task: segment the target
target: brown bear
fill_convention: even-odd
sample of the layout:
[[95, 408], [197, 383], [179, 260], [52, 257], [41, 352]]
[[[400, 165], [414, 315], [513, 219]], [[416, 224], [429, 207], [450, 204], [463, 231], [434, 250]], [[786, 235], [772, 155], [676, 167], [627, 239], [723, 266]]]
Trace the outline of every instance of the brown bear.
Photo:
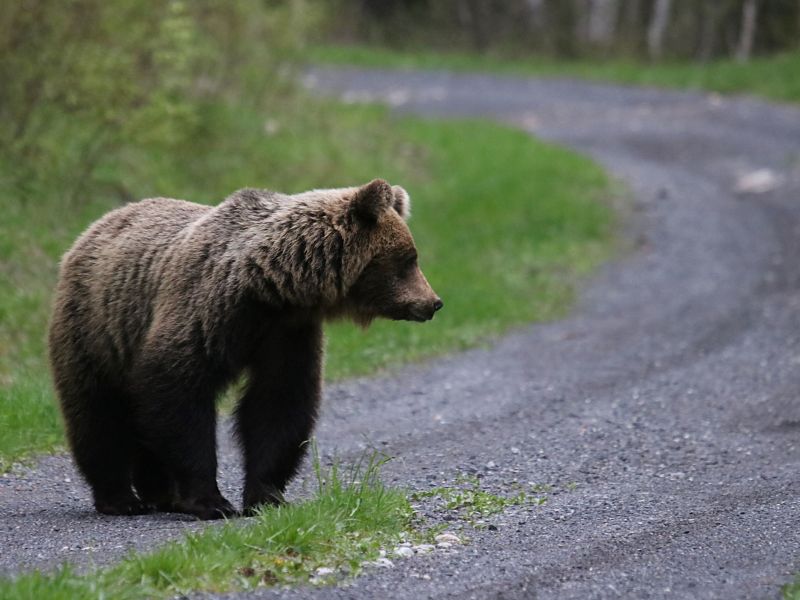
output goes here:
[[237, 514], [220, 492], [216, 480], [215, 399], [224, 388], [244, 372], [248, 385], [236, 408], [236, 430], [244, 455], [244, 512], [251, 513], [263, 503], [282, 503], [284, 488], [299, 466], [317, 414], [321, 386], [323, 320], [346, 316], [366, 327], [375, 317], [419, 321], [429, 320], [443, 306], [418, 267], [416, 249], [407, 224], [410, 201], [404, 189], [377, 179], [361, 187], [312, 191], [291, 196], [258, 189], [239, 190], [215, 207], [166, 198], [148, 199], [121, 207], [92, 224], [62, 259], [49, 336], [50, 361], [72, 452], [78, 467], [92, 489], [96, 511], [107, 514], [139, 514], [152, 511], [183, 512], [206, 520]]

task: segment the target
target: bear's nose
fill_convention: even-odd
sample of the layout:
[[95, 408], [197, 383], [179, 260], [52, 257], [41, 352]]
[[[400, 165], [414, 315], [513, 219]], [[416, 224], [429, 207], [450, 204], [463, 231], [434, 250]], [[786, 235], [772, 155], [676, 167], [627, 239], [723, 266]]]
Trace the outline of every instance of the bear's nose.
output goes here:
[[442, 307], [443, 309], [443, 301], [439, 298], [437, 298], [434, 303], [433, 306], [434, 312], [439, 311]]

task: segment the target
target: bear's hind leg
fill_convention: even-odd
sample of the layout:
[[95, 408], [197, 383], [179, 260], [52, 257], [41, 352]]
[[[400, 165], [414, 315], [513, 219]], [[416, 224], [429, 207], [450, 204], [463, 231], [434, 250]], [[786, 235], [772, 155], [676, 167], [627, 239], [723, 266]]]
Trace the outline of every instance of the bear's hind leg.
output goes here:
[[[137, 387], [132, 405], [137, 425], [137, 438], [149, 456], [156, 457], [163, 470], [172, 480], [173, 496], [169, 504], [162, 504], [162, 510], [191, 514], [203, 520], [217, 519], [235, 515], [238, 511], [221, 495], [216, 482], [216, 412], [214, 402], [216, 386], [196, 375], [203, 369], [189, 370], [185, 375], [176, 370], [164, 371], [163, 359], [160, 364], [143, 363], [135, 377]], [[158, 495], [159, 477], [145, 478], [140, 476], [138, 481], [144, 488]]]
[[79, 470], [92, 489], [95, 509], [101, 513], [111, 515], [132, 515], [145, 514], [150, 510], [134, 495], [131, 484], [132, 450], [132, 436], [123, 396], [112, 388], [95, 381], [87, 382], [80, 386], [65, 385], [62, 380], [59, 390], [68, 437], [73, 456]]
[[279, 332], [273, 331], [256, 362], [251, 366], [250, 383], [236, 410], [237, 433], [244, 452], [245, 473], [244, 510], [251, 515], [263, 504], [279, 504], [284, 502], [283, 493], [288, 482], [295, 474], [305, 454], [316, 418], [320, 394], [322, 335], [320, 323], [310, 323], [303, 326], [287, 327]]

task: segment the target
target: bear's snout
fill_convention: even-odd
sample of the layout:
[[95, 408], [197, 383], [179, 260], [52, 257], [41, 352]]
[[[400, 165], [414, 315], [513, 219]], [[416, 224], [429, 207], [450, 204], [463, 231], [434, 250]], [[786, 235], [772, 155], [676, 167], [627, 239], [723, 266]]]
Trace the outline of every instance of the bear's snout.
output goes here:
[[419, 267], [417, 266], [411, 279], [408, 286], [409, 294], [411, 301], [407, 306], [409, 314], [406, 318], [407, 320], [424, 321], [431, 320], [436, 312], [440, 310], [443, 306], [443, 301], [432, 288]]
[[443, 301], [437, 295], [432, 302], [422, 302], [409, 305], [407, 315], [403, 318], [406, 320], [420, 321], [420, 322], [432, 320], [435, 313], [443, 307]]

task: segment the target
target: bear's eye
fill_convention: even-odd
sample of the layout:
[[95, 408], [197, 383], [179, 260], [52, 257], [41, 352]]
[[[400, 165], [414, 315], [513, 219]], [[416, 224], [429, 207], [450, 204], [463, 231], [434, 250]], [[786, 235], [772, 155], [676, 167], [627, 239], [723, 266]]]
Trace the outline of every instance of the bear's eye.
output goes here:
[[400, 263], [400, 271], [402, 275], [408, 275], [413, 271], [417, 264], [417, 255], [413, 254], [405, 257]]

